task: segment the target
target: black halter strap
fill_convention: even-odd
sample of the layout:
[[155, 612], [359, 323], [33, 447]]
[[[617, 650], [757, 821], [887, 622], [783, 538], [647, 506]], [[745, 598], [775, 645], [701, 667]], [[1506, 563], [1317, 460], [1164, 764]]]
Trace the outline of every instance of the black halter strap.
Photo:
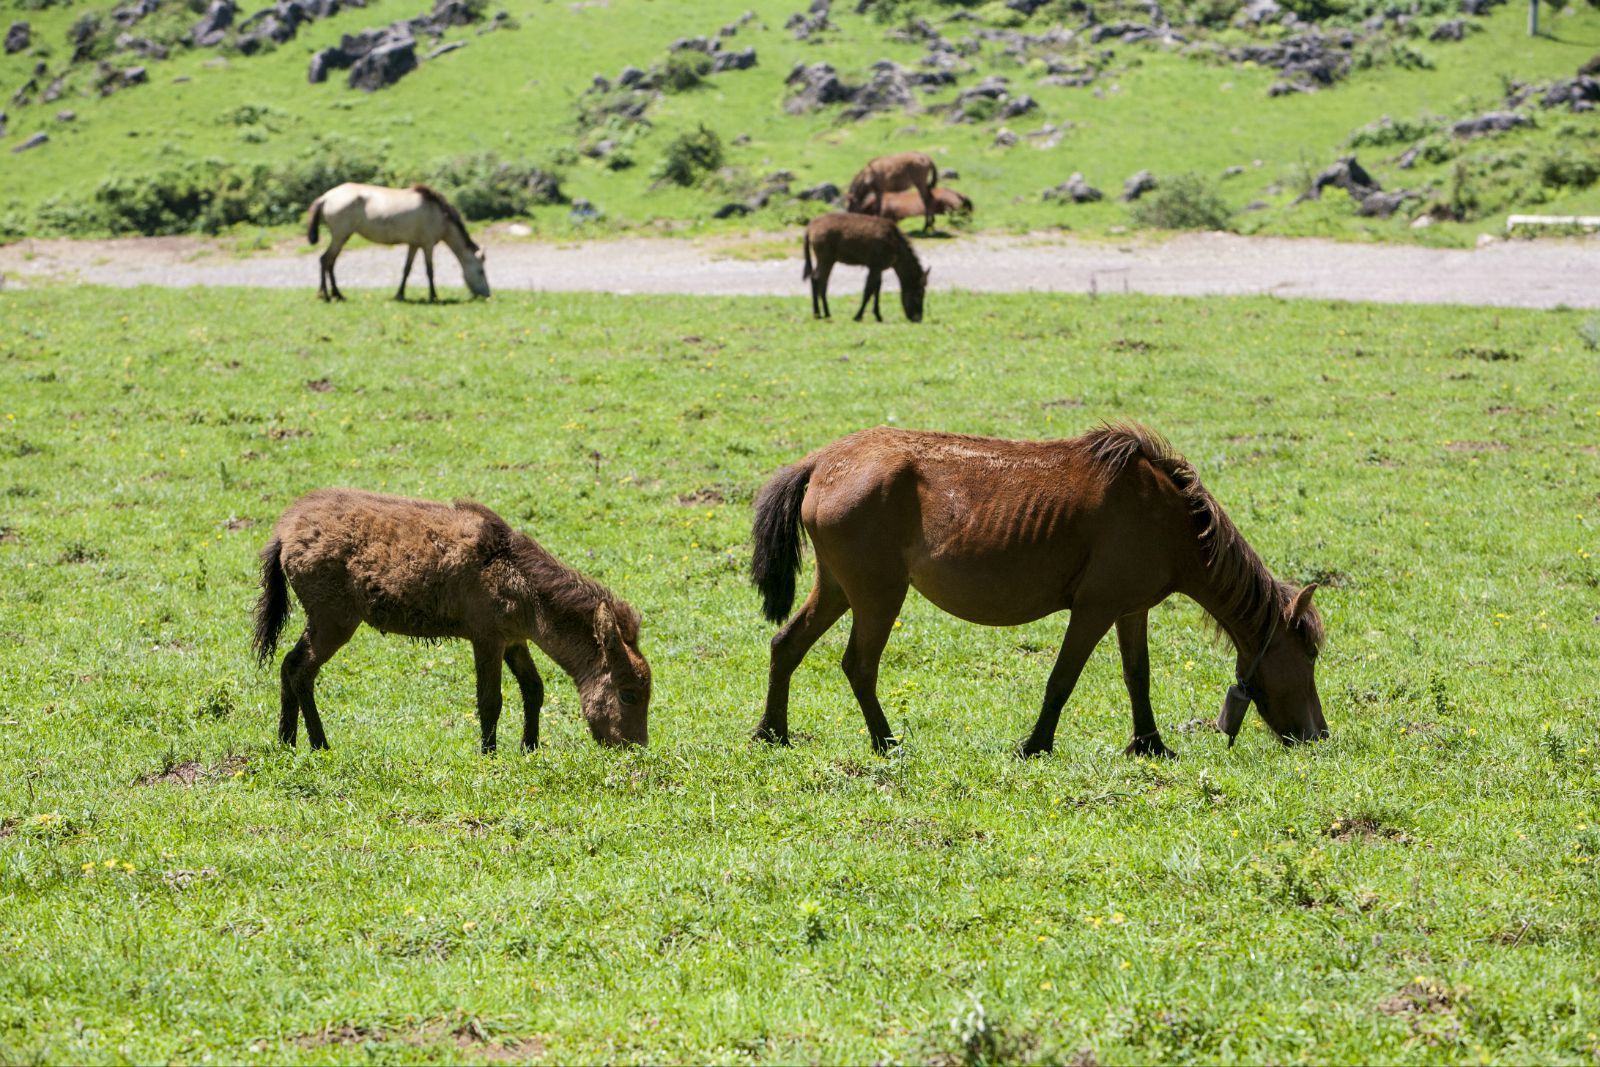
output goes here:
[[1253, 660], [1249, 668], [1242, 675], [1236, 674], [1236, 682], [1241, 688], [1248, 690], [1251, 682], [1265, 655], [1270, 646], [1276, 631], [1276, 625], [1272, 625], [1269, 629], [1267, 636]]

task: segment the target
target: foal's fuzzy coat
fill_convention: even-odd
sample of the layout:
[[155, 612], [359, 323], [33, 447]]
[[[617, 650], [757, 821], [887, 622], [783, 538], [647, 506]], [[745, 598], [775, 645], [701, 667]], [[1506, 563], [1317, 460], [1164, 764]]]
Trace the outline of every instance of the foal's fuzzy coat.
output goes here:
[[884, 198], [891, 193], [915, 188], [925, 206], [925, 229], [932, 230], [934, 216], [932, 191], [938, 183], [938, 168], [929, 155], [919, 152], [906, 152], [874, 158], [851, 181], [846, 194], [846, 210], [852, 212], [874, 215], [883, 214]]
[[638, 613], [598, 583], [565, 566], [533, 539], [514, 530], [491, 509], [465, 500], [452, 505], [346, 489], [324, 489], [301, 498], [283, 514], [262, 554], [262, 593], [256, 612], [255, 649], [263, 664], [272, 657], [289, 610], [288, 588], [292, 586], [307, 615], [306, 631], [282, 663], [280, 740], [293, 746], [301, 711], [313, 748], [327, 747], [313, 692], [317, 672], [364, 622], [379, 630], [424, 639], [465, 638], [473, 644], [483, 749], [495, 748], [502, 661], [516, 677], [524, 703], [524, 747], [536, 747], [543, 684], [526, 645], [532, 641], [578, 684], [584, 716], [595, 739], [605, 743], [646, 743], [651, 678], [648, 664], [638, 649]]
[[[926, 213], [926, 206], [919, 193], [913, 190], [884, 195], [878, 214], [897, 222]], [[973, 204], [970, 198], [951, 188], [942, 186], [932, 190], [933, 214], [960, 215], [970, 215], [973, 211]]]
[[853, 318], [860, 322], [870, 299], [876, 320], [882, 322], [879, 300], [883, 270], [892, 268], [899, 279], [902, 307], [911, 322], [921, 322], [929, 271], [922, 267], [908, 239], [891, 219], [848, 213], [831, 213], [815, 218], [807, 225], [803, 244], [805, 265], [802, 278], [811, 281], [814, 317], [832, 317], [827, 298], [827, 288], [833, 266], [837, 263], [868, 267], [868, 275], [861, 307]]

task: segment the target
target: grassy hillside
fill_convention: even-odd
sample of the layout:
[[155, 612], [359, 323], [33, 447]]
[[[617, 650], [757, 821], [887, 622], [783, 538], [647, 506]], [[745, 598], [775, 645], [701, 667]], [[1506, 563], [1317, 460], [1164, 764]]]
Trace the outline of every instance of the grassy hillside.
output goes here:
[[[812, 325], [802, 300], [500, 295], [489, 304], [398, 305], [376, 292], [325, 308], [304, 293], [61, 289], [6, 294], [0, 382], [0, 1062], [629, 1062], [1593, 1062], [1600, 1028], [1600, 850], [1596, 464], [1595, 326], [1583, 313], [1387, 307], [1275, 300], [943, 295], [923, 326]], [[1330, 641], [1317, 669], [1332, 739], [1285, 750], [1253, 716], [1233, 749], [1206, 727], [1233, 669], [1186, 601], [1152, 613], [1153, 701], [1177, 762], [1122, 758], [1130, 719], [1113, 640], [1091, 659], [1048, 759], [1016, 760], [1062, 632], [1062, 618], [1000, 630], [964, 624], [911, 596], [884, 659], [879, 690], [904, 748], [874, 759], [838, 663], [848, 627], [835, 627], [795, 675], [792, 750], [751, 747], [772, 632], [746, 579], [751, 495], [775, 468], [840, 433], [881, 422], [1018, 436], [1057, 436], [1131, 415], [1169, 432], [1277, 574], [1321, 581]], [[326, 483], [485, 501], [636, 604], [656, 682], [648, 750], [601, 751], [586, 736], [571, 683], [550, 669], [542, 751], [517, 755], [518, 714], [508, 705], [499, 757], [478, 756], [469, 649], [362, 633], [324, 671], [318, 690], [332, 751], [276, 746], [277, 672], [255, 669], [248, 645], [259, 547], [291, 498]]]
[[[113, 67], [143, 63], [151, 80], [102, 98], [93, 93], [94, 62], [71, 63], [70, 27], [104, 6], [96, 2], [13, 0], [4, 17], [31, 21], [35, 47], [0, 59], [0, 90], [8, 97], [42, 61], [50, 78], [66, 73], [65, 95], [52, 103], [0, 104], [11, 114], [0, 160], [0, 233], [115, 231], [94, 193], [108, 181], [139, 189], [208, 159], [235, 168], [290, 168], [296, 178], [260, 194], [286, 197], [275, 223], [303, 207], [302, 190], [360, 164], [393, 181], [436, 175], [443, 162], [479, 153], [557, 172], [567, 196], [588, 198], [604, 213], [588, 227], [701, 227], [719, 204], [743, 198], [774, 170], [792, 171], [794, 191], [827, 179], [843, 185], [866, 156], [912, 146], [928, 149], [978, 203], [977, 226], [1058, 226], [1098, 232], [1135, 221], [1116, 198], [1126, 177], [1144, 168], [1167, 180], [1192, 171], [1219, 192], [1238, 230], [1409, 238], [1409, 222], [1430, 205], [1449, 205], [1467, 221], [1436, 226], [1425, 239], [1460, 242], [1499, 224], [1508, 209], [1600, 213], [1596, 167], [1564, 165], [1600, 146], [1600, 113], [1522, 106], [1534, 126], [1470, 142], [1438, 132], [1440, 124], [1505, 107], [1509, 84], [1567, 78], [1600, 49], [1600, 12], [1579, 4], [1547, 17], [1548, 36], [1527, 37], [1525, 9], [1510, 4], [1470, 19], [1463, 41], [1431, 41], [1431, 31], [1454, 14], [1452, 0], [1432, 0], [1406, 27], [1385, 29], [1359, 46], [1350, 76], [1315, 92], [1268, 97], [1279, 72], [1221, 57], [1217, 50], [1284, 40], [1307, 27], [1363, 33], [1361, 4], [1295, 4], [1325, 16], [1321, 22], [1244, 28], [1232, 0], [1172, 6], [1167, 15], [1184, 44], [1091, 42], [1082, 10], [1051, 2], [1027, 18], [996, 3], [970, 10], [936, 3], [883, 3], [862, 16], [840, 3], [831, 30], [804, 42], [783, 27], [800, 0], [562, 3], [508, 0], [509, 28], [482, 33], [485, 23], [451, 30], [442, 40], [467, 42], [376, 94], [306, 80], [310, 56], [346, 34], [424, 13], [422, 0], [384, 0], [308, 24], [288, 43], [258, 55], [178, 46], [164, 62], [111, 53]], [[1056, 25], [1079, 31], [1070, 44], [1013, 57], [994, 41], [984, 43], [954, 87], [918, 96], [918, 108], [847, 122], [835, 107], [804, 115], [786, 113], [784, 80], [794, 63], [827, 61], [856, 83], [879, 58], [914, 67], [922, 45], [888, 37], [919, 13], [949, 39], [1006, 27], [1035, 36]], [[749, 7], [759, 16], [726, 41], [729, 48], [755, 47], [756, 67], [709, 76], [700, 87], [661, 96], [627, 137], [634, 166], [618, 171], [578, 153], [585, 141], [576, 124], [580, 98], [594, 77], [662, 62], [676, 37], [712, 34]], [[1352, 150], [1385, 188], [1418, 192], [1393, 219], [1358, 219], [1352, 198], [1334, 189], [1320, 202], [1291, 206], [1315, 174], [1348, 150], [1353, 133], [1384, 116], [1412, 126]], [[1039, 107], [1015, 120], [953, 124], [929, 110], [995, 73], [1011, 78], [1012, 95], [1030, 94]], [[727, 171], [685, 188], [653, 180], [669, 141], [702, 123], [721, 137]], [[1040, 195], [1078, 171], [1106, 194], [1099, 204], [1047, 204]], [[816, 209], [780, 196], [753, 217], [717, 224], [727, 228], [784, 225]], [[1083, 88], [1045, 85], [1046, 59], [1093, 66], [1099, 76]], [[179, 37], [198, 16], [170, 4], [132, 29]], [[1430, 133], [1438, 148], [1408, 172], [1392, 162], [1412, 141]], [[530, 210], [540, 230], [567, 232], [566, 206]], [[1101, 23], [1150, 15], [1106, 2], [1092, 9]], [[19, 154], [8, 151], [41, 130], [50, 142]], [[1002, 125], [1021, 137], [1013, 148], [994, 146]], [[1058, 139], [1027, 137], [1047, 124], [1064, 128]], [[198, 225], [179, 211], [169, 230]]]

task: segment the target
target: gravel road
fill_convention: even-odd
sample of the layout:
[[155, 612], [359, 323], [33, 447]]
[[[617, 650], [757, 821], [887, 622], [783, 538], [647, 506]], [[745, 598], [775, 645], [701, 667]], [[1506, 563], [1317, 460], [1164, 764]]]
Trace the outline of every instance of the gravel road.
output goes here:
[[[1055, 235], [979, 235], [915, 241], [931, 271], [935, 303], [939, 288], [1000, 292], [1132, 292], [1191, 295], [1273, 294], [1278, 296], [1406, 303], [1448, 303], [1524, 307], [1600, 307], [1600, 238], [1497, 241], [1469, 251], [1207, 233], [1108, 244]], [[491, 284], [501, 290], [804, 296], [797, 237], [761, 233], [745, 238], [642, 238], [556, 243], [512, 237], [498, 227], [481, 232]], [[318, 271], [312, 250], [295, 242], [241, 256], [223, 242], [187, 237], [95, 241], [27, 240], [0, 248], [0, 284], [10, 287], [61, 282], [118, 286], [239, 286], [314, 289]], [[397, 283], [404, 252], [359, 244], [348, 247], [337, 267], [342, 288], [391, 288]], [[436, 258], [440, 286], [461, 287], [460, 271], [442, 245]], [[834, 296], [860, 292], [861, 274], [842, 268], [833, 279]], [[420, 262], [413, 273], [410, 295], [426, 294]], [[792, 240], [793, 255], [774, 258]]]

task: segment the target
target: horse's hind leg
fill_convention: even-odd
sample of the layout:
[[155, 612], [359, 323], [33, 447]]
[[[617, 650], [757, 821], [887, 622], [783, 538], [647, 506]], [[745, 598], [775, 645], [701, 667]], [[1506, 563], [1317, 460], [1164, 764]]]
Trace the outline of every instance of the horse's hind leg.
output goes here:
[[429, 302], [437, 302], [437, 297], [435, 286], [433, 260], [433, 250], [431, 246], [423, 248], [423, 253], [429, 288]]
[[789, 741], [787, 716], [790, 684], [793, 673], [813, 645], [848, 610], [849, 604], [836, 580], [819, 563], [814, 588], [800, 609], [772, 639], [768, 690], [764, 712], [754, 734], [755, 739], [784, 744]]
[[882, 653], [904, 600], [907, 586], [902, 583], [897, 590], [881, 590], [869, 602], [860, 596], [852, 602], [852, 626], [848, 644], [841, 665], [863, 713], [874, 751], [883, 755], [895, 739], [876, 694], [877, 677]]
[[1070, 695], [1087, 660], [1112, 623], [1112, 619], [1093, 614], [1087, 609], [1075, 609], [1072, 613], [1059, 654], [1048, 680], [1040, 713], [1032, 732], [1019, 751], [1023, 756], [1031, 756], [1051, 751], [1060, 713]]
[[285, 656], [280, 667], [280, 713], [279, 736], [280, 742], [290, 747], [295, 747], [297, 739], [299, 712], [299, 700], [295, 693], [292, 679], [308, 653], [309, 642], [303, 634]]
[[524, 750], [537, 749], [539, 738], [539, 722], [544, 690], [541, 678], [526, 644], [513, 644], [505, 650], [504, 659], [517, 681], [523, 702], [524, 720], [522, 745]]
[[417, 250], [416, 245], [408, 246], [406, 258], [401, 280], [395, 299], [402, 302], [405, 298], [405, 290], [410, 270], [412, 269]]
[[328, 748], [314, 694], [315, 679], [319, 671], [352, 636], [359, 623], [347, 620], [329, 621], [325, 616], [310, 620], [299, 645], [305, 645], [305, 654], [299, 659], [290, 675], [290, 682], [304, 718], [309, 742], [314, 751]]
[[1158, 731], [1149, 697], [1148, 613], [1139, 612], [1118, 618], [1116, 627], [1123, 668], [1123, 677], [1131, 699], [1133, 716], [1133, 738], [1125, 750], [1125, 755], [1154, 756], [1176, 756], [1163, 743]]
[[819, 262], [817, 270], [814, 275], [814, 281], [821, 294], [823, 318], [831, 318], [831, 309], [828, 298], [829, 283], [833, 264], [830, 262], [825, 265]]
[[504, 647], [497, 642], [481, 641], [473, 643], [476, 680], [476, 694], [477, 710], [480, 724], [482, 752], [486, 754], [494, 753], [497, 746], [497, 726], [502, 708], [501, 680], [502, 662], [505, 652]]

